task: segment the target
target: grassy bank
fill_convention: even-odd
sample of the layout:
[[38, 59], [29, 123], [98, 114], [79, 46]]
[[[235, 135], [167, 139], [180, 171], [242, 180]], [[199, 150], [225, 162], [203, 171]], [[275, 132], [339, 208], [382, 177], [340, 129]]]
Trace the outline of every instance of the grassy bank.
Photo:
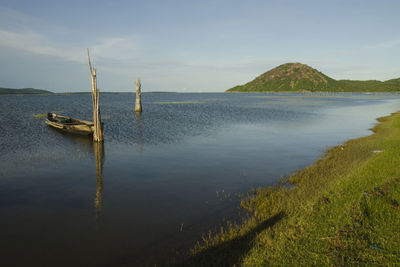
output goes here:
[[192, 250], [191, 255], [184, 263], [185, 266], [220, 266], [307, 265], [400, 265], [400, 112], [390, 116], [379, 119], [380, 123], [373, 129], [374, 135], [348, 141], [342, 145], [328, 150], [324, 157], [311, 166], [289, 177], [288, 181], [292, 186], [282, 184], [271, 188], [259, 188], [241, 202], [241, 206], [253, 214], [241, 225], [231, 225], [222, 229], [219, 233], [208, 236]]

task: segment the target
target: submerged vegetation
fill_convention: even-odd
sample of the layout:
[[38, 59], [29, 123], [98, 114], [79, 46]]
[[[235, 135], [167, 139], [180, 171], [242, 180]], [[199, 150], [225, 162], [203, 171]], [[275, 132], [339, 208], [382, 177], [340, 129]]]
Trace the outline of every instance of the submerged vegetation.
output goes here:
[[252, 81], [240, 86], [236, 86], [226, 91], [229, 92], [311, 92], [400, 92], [400, 78], [396, 79], [392, 79], [384, 82], [375, 80], [362, 81], [352, 80], [337, 80], [333, 79], [311, 67], [300, 63], [286, 63], [275, 68], [259, 76]]
[[47, 114], [35, 114], [34, 117], [38, 119], [42, 118], [46, 118], [47, 116]]
[[209, 235], [191, 251], [191, 256], [184, 262], [184, 266], [259, 266], [268, 265], [277, 266], [292, 265], [299, 266], [322, 265], [379, 265], [386, 266], [400, 264], [400, 167], [400, 112], [379, 119], [380, 123], [373, 128], [374, 134], [369, 136], [349, 141], [342, 145], [329, 149], [324, 157], [311, 166], [292, 175], [283, 183], [273, 187], [256, 189], [247, 197], [242, 200], [241, 206], [252, 214], [240, 225], [229, 224], [218, 233]]
[[192, 104], [205, 104], [205, 102], [202, 102], [188, 101], [175, 102], [177, 101], [173, 102], [153, 102], [154, 104], [165, 105], [175, 105]]

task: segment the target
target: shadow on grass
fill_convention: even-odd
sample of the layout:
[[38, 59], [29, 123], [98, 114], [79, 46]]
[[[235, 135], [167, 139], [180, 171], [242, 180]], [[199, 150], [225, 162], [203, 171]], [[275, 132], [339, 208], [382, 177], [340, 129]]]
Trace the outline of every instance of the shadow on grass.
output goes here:
[[211, 247], [207, 249], [177, 265], [178, 266], [239, 266], [241, 260], [249, 251], [253, 247], [253, 242], [257, 235], [266, 229], [274, 225], [287, 215], [283, 212], [281, 212], [266, 220], [261, 223], [256, 227], [244, 235], [239, 237], [223, 243], [216, 246]]

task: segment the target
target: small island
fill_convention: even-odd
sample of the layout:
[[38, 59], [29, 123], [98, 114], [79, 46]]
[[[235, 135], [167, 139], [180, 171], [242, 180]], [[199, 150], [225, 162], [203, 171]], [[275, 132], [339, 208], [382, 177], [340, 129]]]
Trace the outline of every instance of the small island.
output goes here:
[[262, 74], [246, 84], [236, 86], [226, 91], [227, 92], [400, 92], [400, 78], [388, 80], [383, 82], [376, 80], [358, 81], [360, 80], [336, 80], [307, 65], [299, 63], [287, 63], [279, 66]]
[[53, 92], [41, 89], [27, 88], [16, 89], [10, 88], [0, 88], [0, 95], [19, 94], [53, 94]]

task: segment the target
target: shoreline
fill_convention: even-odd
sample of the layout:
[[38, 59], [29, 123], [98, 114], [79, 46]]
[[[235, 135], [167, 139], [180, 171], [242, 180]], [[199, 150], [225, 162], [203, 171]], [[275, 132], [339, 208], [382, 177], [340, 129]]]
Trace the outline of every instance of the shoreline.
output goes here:
[[400, 94], [400, 92], [398, 91], [313, 91], [303, 90], [301, 91], [224, 91], [224, 93], [251, 93], [249, 94], [256, 93], [254, 94], [263, 93], [296, 93], [311, 94], [315, 93], [320, 94], [338, 94], [347, 93], [352, 94], [350, 93], [365, 94]]
[[[187, 92], [165, 91], [154, 91], [142, 92], [148, 94], [158, 94], [162, 93], [177, 94], [223, 94], [228, 93], [228, 94], [232, 93], [251, 94], [260, 94], [265, 93], [269, 94], [273, 93], [278, 94], [330, 94], [387, 94], [400, 94], [400, 91], [310, 91], [305, 90], [301, 91], [229, 91], [213, 92], [215, 91], [209, 92]], [[47, 93], [21, 93], [17, 92], [9, 93], [0, 93], [0, 96], [24, 96], [29, 95], [27, 96], [35, 95], [41, 96], [64, 95], [92, 94], [88, 91], [74, 92], [49, 92]], [[114, 92], [106, 91], [101, 91], [100, 94], [135, 94], [135, 92], [125, 91], [118, 91]]]
[[395, 264], [400, 262], [400, 228], [398, 224], [400, 217], [400, 170], [397, 168], [400, 162], [400, 125], [400, 112], [395, 112], [388, 116], [378, 118], [371, 135], [347, 141], [341, 145], [330, 148], [313, 164], [291, 175], [284, 181], [274, 186], [256, 189], [241, 201], [241, 207], [252, 215], [241, 224], [229, 224], [218, 233], [210, 235], [191, 249], [190, 254], [182, 264], [186, 266], [201, 266], [205, 264], [210, 266], [231, 265], [242, 266], [281, 265], [314, 265]]

